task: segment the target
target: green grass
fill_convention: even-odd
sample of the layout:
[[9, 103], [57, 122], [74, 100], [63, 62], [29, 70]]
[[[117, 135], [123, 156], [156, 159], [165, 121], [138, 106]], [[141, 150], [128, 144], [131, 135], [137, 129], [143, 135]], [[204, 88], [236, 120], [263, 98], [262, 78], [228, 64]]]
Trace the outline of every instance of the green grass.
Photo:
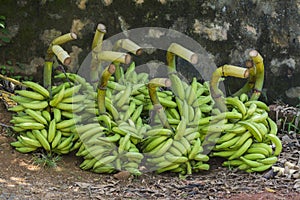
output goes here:
[[33, 163], [40, 166], [45, 167], [57, 167], [57, 162], [61, 161], [62, 157], [58, 155], [54, 155], [42, 153], [35, 153], [37, 154], [33, 154]]

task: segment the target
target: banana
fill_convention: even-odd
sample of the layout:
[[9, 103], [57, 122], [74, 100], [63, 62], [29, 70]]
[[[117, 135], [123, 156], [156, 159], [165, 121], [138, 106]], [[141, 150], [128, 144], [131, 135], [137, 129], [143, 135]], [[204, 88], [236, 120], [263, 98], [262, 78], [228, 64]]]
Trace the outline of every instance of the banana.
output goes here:
[[109, 81], [108, 80], [107, 87], [113, 90], [122, 91], [126, 89], [126, 86], [118, 83], [119, 82]]
[[66, 98], [78, 93], [82, 85], [81, 84], [77, 84], [79, 85], [76, 85], [72, 87], [65, 89], [63, 98]]
[[186, 99], [187, 99], [187, 101], [188, 105], [192, 106], [194, 102], [198, 99], [196, 95], [196, 90], [198, 89], [193, 88], [193, 81], [192, 84], [190, 88], [191, 88], [190, 91], [190, 92]]
[[172, 130], [164, 128], [159, 128], [161, 129], [153, 129], [147, 131], [147, 133], [146, 131], [144, 135], [147, 136], [169, 136], [173, 135], [173, 134]]
[[117, 107], [120, 108], [126, 103], [127, 103], [131, 94], [132, 88], [131, 86], [127, 86], [122, 95], [118, 100], [116, 104]]
[[172, 108], [176, 108], [177, 106], [176, 102], [175, 102], [171, 100], [165, 99], [167, 98], [158, 97], [160, 104], [164, 107]]
[[49, 105], [53, 107], [57, 107], [55, 106], [60, 102], [61, 102], [64, 97], [65, 90], [65, 86], [63, 85], [59, 92], [53, 96], [54, 97], [50, 100]]
[[168, 151], [169, 152], [174, 155], [177, 156], [181, 156], [182, 154], [181, 153], [176, 147], [172, 146], [171, 146]]
[[21, 96], [29, 98], [35, 100], [39, 100], [41, 101], [46, 99], [46, 97], [39, 93], [33, 91], [21, 90], [16, 90], [15, 93], [21, 95]]
[[268, 113], [265, 111], [264, 110], [262, 114], [253, 114], [251, 118], [249, 118], [249, 121], [255, 122], [257, 123], [265, 121], [268, 117]]
[[175, 74], [170, 74], [169, 77], [171, 81], [172, 85], [172, 87], [171, 85], [172, 90], [177, 97], [179, 97], [179, 99], [183, 100], [185, 97], [185, 93], [183, 84], [181, 79]]
[[256, 109], [257, 109], [257, 105], [255, 103], [251, 103], [247, 110], [246, 117], [245, 118], [252, 116]]
[[64, 103], [75, 103], [83, 101], [88, 97], [85, 95], [77, 94], [79, 95], [76, 95], [62, 99], [61, 102]]
[[201, 111], [201, 112], [206, 113], [212, 112], [211, 111], [213, 107], [213, 105], [203, 104], [200, 106], [199, 107]]
[[32, 132], [37, 139], [45, 150], [48, 151], [52, 150], [51, 149], [49, 142], [48, 142], [46, 137], [44, 137], [42, 133], [38, 130], [33, 130]]
[[26, 108], [21, 105], [18, 105], [8, 108], [8, 111], [19, 112], [24, 111], [22, 110], [26, 110], [24, 109]]
[[253, 168], [258, 167], [263, 165], [265, 165], [261, 163], [256, 161], [247, 159], [242, 156], [239, 158], [242, 160], [248, 165]]
[[244, 163], [238, 166], [239, 171], [240, 170], [244, 170], [242, 171], [249, 170], [251, 168], [248, 164]]
[[140, 116], [143, 110], [143, 105], [139, 105], [141, 106], [138, 106], [131, 116], [132, 117], [130, 117], [133, 122], [136, 122], [137, 120]]
[[62, 114], [60, 109], [54, 108], [53, 109], [53, 115], [56, 123], [60, 122], [61, 120]]
[[[154, 149], [162, 143], [168, 139], [168, 136], [159, 136], [155, 137], [151, 137], [151, 139], [147, 139], [145, 144], [146, 144], [145, 148], [144, 146], [142, 146], [143, 152], [147, 153], [148, 152], [152, 151]], [[150, 141], [148, 144], [147, 140]]]
[[105, 166], [105, 165], [113, 162], [117, 157], [118, 156], [112, 155], [108, 156], [107, 156], [103, 158], [102, 158], [95, 163], [93, 167], [94, 170], [98, 168], [98, 167]]
[[55, 137], [56, 131], [56, 122], [54, 118], [52, 121], [51, 119], [51, 121], [48, 128], [48, 132], [47, 139], [49, 143], [51, 143]]
[[38, 148], [36, 147], [27, 147], [23, 146], [25, 147], [16, 147], [16, 150], [21, 153], [28, 153], [36, 150]]
[[194, 167], [194, 169], [203, 170], [209, 170], [210, 169], [210, 165], [205, 163], [200, 163], [202, 164], [198, 163], [200, 164], [197, 163]]
[[236, 134], [231, 132], [227, 132], [224, 134], [218, 139], [217, 144], [222, 144], [222, 143], [227, 141], [235, 137], [236, 135]]
[[270, 155], [267, 149], [266, 149], [262, 147], [250, 147], [247, 151], [247, 153], [259, 153], [265, 155], [267, 157]]
[[200, 133], [197, 131], [192, 133], [191, 133], [185, 136], [186, 139], [190, 142], [191, 142], [200, 137]]
[[247, 131], [246, 127], [237, 123], [236, 123], [232, 129], [227, 130], [227, 132], [229, 132], [237, 134], [241, 134]]
[[37, 92], [47, 98], [49, 97], [49, 93], [47, 89], [37, 83], [30, 81], [24, 81], [22, 82], [26, 87], [30, 88], [36, 92]]
[[211, 95], [206, 95], [208, 96], [198, 96], [198, 98], [193, 102], [192, 106], [196, 108], [197, 107], [201, 106], [202, 105], [208, 104], [212, 99]]
[[260, 131], [251, 123], [247, 121], [239, 121], [238, 123], [246, 127], [246, 129], [248, 129], [253, 136], [258, 142], [262, 142], [262, 136]]
[[[58, 109], [60, 111], [61, 115], [61, 117], [69, 118], [70, 119], [74, 117], [75, 113], [67, 111], [62, 111]], [[56, 120], [60, 119], [59, 118], [58, 115]], [[56, 114], [58, 114], [57, 112]]]
[[276, 156], [272, 156], [267, 158], [265, 158], [257, 161], [263, 163], [265, 165], [267, 165], [272, 164], [272, 165], [276, 163], [278, 159]]
[[166, 153], [165, 156], [166, 160], [170, 161], [172, 163], [184, 163], [188, 161], [188, 158], [184, 156], [176, 156], [170, 153]]
[[195, 155], [197, 156], [194, 157], [194, 160], [199, 161], [205, 162], [209, 161], [209, 156], [204, 154], [199, 153]]
[[57, 104], [56, 107], [56, 108], [60, 109], [64, 111], [74, 112], [78, 112], [80, 109], [84, 109], [84, 105], [77, 103], [78, 104], [73, 104], [63, 103], [61, 102]]
[[131, 144], [130, 139], [130, 134], [127, 134], [119, 140], [119, 143], [118, 152], [121, 153], [125, 151], [129, 151], [128, 150], [130, 147], [130, 142]]
[[245, 116], [247, 112], [246, 108], [243, 102], [241, 101], [237, 98], [232, 97], [229, 97], [225, 98], [225, 104], [228, 104], [233, 106], [237, 108], [243, 116]]
[[186, 148], [185, 147], [180, 141], [174, 140], [173, 141], [173, 145], [171, 145], [181, 152], [181, 155], [187, 155], [187, 153], [188, 153]]
[[187, 153], [190, 153], [192, 147], [191, 146], [191, 145], [188, 140], [184, 137], [182, 137], [179, 141], [184, 147]]
[[228, 160], [223, 162], [222, 165], [223, 166], [228, 167], [233, 166], [235, 166], [233, 167], [238, 166], [244, 163], [242, 160], [238, 159], [234, 160]]
[[142, 153], [136, 152], [127, 152], [123, 155], [127, 158], [128, 158], [129, 161], [141, 161], [144, 157]]
[[37, 148], [42, 146], [39, 141], [25, 136], [22, 136], [21, 134], [20, 138], [22, 143], [26, 145], [27, 146], [31, 147], [35, 147]]
[[48, 106], [48, 102], [46, 101], [32, 101], [29, 103], [21, 103], [21, 105], [25, 108], [36, 110], [40, 110], [44, 109]]
[[87, 170], [91, 169], [98, 160], [99, 159], [93, 158], [91, 159], [87, 159], [82, 162], [79, 166], [82, 170]]
[[47, 110], [43, 110], [42, 112], [42, 116], [48, 121], [46, 122], [50, 122], [51, 120], [51, 115]]
[[56, 149], [59, 149], [60, 150], [66, 147], [72, 143], [73, 135], [70, 136], [63, 140], [62, 141], [61, 143], [57, 145]]
[[25, 147], [25, 144], [24, 144], [19, 140], [12, 142], [9, 144], [14, 147]]
[[251, 168], [252, 171], [257, 172], [262, 172], [272, 167], [273, 164], [265, 164], [267, 165], [263, 165], [258, 167]]
[[270, 130], [268, 134], [277, 135], [278, 128], [276, 123], [269, 117], [267, 119], [268, 125], [269, 123]]
[[108, 142], [116, 142], [122, 137], [120, 135], [116, 133], [117, 134], [112, 135], [112, 136], [98, 137], [99, 140], [102, 140]]
[[87, 124], [78, 126], [76, 126], [76, 130], [75, 132], [80, 135], [81, 134], [91, 129], [98, 127], [100, 127], [99, 123], [91, 123]]
[[249, 107], [250, 104], [253, 103], [257, 105], [257, 107], [262, 109], [266, 111], [269, 111], [269, 108], [264, 102], [256, 100], [249, 100], [251, 101], [247, 101], [245, 104], [245, 106]]
[[[245, 153], [244, 158], [251, 160], [255, 160], [256, 161], [257, 160], [266, 158], [267, 157], [263, 154], [259, 153], [248, 153], [250, 154], [246, 154]], [[261, 162], [260, 160], [259, 162]]]
[[133, 101], [131, 101], [129, 105], [129, 107], [126, 111], [122, 120], [125, 121], [127, 121], [129, 118], [134, 112], [136, 108], [136, 103]]
[[185, 117], [182, 116], [181, 120], [176, 128], [174, 138], [174, 140], [180, 140], [183, 136], [186, 130], [186, 121]]
[[252, 134], [248, 131], [247, 131], [243, 134], [242, 135], [236, 143], [229, 148], [235, 149], [238, 148], [243, 145], [246, 141], [247, 140], [251, 137], [252, 137]]
[[171, 165], [157, 169], [156, 172], [159, 174], [167, 171], [171, 171], [179, 167], [181, 165], [179, 164], [173, 164]]
[[267, 144], [262, 142], [263, 143], [254, 143], [251, 145], [251, 149], [252, 147], [255, 148], [262, 148], [266, 149], [268, 153], [263, 154], [268, 156], [273, 154], [273, 151], [271, 145]]
[[191, 150], [188, 155], [188, 159], [192, 160], [192, 159], [196, 158], [195, 157], [199, 152], [201, 148], [201, 142], [199, 138], [197, 138], [191, 149]]
[[160, 144], [155, 148], [152, 151], [148, 152], [149, 155], [154, 156], [159, 156], [157, 157], [161, 156], [166, 153], [171, 146], [173, 142], [173, 140], [174, 139], [170, 138], [166, 140]]
[[82, 117], [77, 117], [75, 118], [64, 120], [58, 123], [56, 123], [56, 127], [57, 129], [61, 129], [69, 127], [74, 125], [79, 122], [80, 122], [81, 118]]
[[33, 99], [17, 95], [10, 95], [12, 96], [8, 97], [19, 104], [24, 103], [28, 103], [32, 101], [33, 101]]
[[246, 151], [247, 153], [247, 151], [251, 145], [253, 141], [253, 139], [252, 138], [248, 138], [246, 142], [237, 150], [236, 150], [234, 154], [233, 154], [227, 159], [232, 160], [238, 158], [244, 154]]
[[232, 146], [242, 137], [240, 136], [235, 136], [235, 137], [225, 142], [224, 142], [221, 144], [216, 145], [215, 148], [217, 150], [224, 150], [231, 147]]
[[57, 145], [58, 145], [60, 141], [62, 136], [62, 132], [61, 131], [57, 131], [53, 140], [52, 141], [51, 146], [53, 150]]
[[27, 118], [21, 117], [13, 116], [12, 120], [10, 120], [10, 122], [15, 124], [27, 122], [33, 123], [37, 121], [36, 120], [30, 117], [31, 118]]
[[99, 116], [98, 115], [97, 119], [100, 123], [101, 121], [103, 126], [104, 126], [109, 130], [111, 130], [112, 126], [112, 121], [110, 117], [107, 115], [103, 114]]
[[274, 149], [273, 155], [277, 156], [281, 153], [282, 149], [282, 144], [280, 139], [275, 135], [271, 134], [267, 134], [267, 138], [269, 138], [275, 146], [275, 151]]
[[28, 130], [28, 129], [31, 130], [29, 129], [36, 130], [40, 130], [46, 127], [44, 126], [46, 125], [36, 122], [25, 122], [23, 123], [15, 124], [16, 128], [20, 128]]
[[31, 109], [25, 109], [26, 114], [27, 114], [33, 118], [38, 122], [43, 124], [46, 125], [48, 124], [47, 120], [41, 115], [37, 112]]
[[244, 103], [248, 101], [249, 99], [248, 95], [244, 93], [242, 93], [239, 97], [240, 101]]
[[105, 128], [101, 126], [100, 127], [98, 123], [98, 126], [94, 127], [91, 128], [91, 129], [84, 132], [82, 132], [78, 134], [80, 138], [81, 141], [86, 142], [90, 140], [90, 138], [96, 135], [98, 137], [99, 137], [106, 133], [104, 132]]

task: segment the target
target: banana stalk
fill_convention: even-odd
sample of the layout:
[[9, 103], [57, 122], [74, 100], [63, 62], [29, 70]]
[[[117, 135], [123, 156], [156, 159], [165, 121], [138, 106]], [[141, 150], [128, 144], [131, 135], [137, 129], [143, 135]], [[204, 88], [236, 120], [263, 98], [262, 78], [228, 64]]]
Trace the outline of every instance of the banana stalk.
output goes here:
[[60, 59], [59, 60], [63, 63], [67, 65], [70, 64], [71, 59], [66, 57], [66, 52], [65, 52], [58, 47], [54, 47], [53, 49], [53, 46], [58, 45], [60, 45], [73, 40], [77, 39], [77, 35], [74, 33], [68, 33], [54, 39], [49, 46], [47, 50], [46, 60], [44, 64], [43, 79], [43, 85], [50, 93], [51, 91], [51, 84], [52, 74], [53, 60], [55, 53], [59, 54]]
[[105, 104], [105, 100], [107, 85], [108, 81], [111, 76], [115, 71], [115, 66], [112, 64], [111, 64], [105, 68], [101, 76], [101, 78], [98, 85], [98, 89], [97, 96], [98, 106], [99, 114], [105, 113], [106, 111]]
[[244, 93], [246, 93], [246, 94], [251, 91], [254, 86], [256, 77], [256, 68], [253, 63], [253, 62], [249, 60], [245, 62], [247, 63], [245, 64], [249, 71], [249, 76], [247, 82], [246, 81], [245, 85], [232, 95], [233, 96], [239, 96]]
[[94, 82], [98, 81], [98, 73], [101, 68], [100, 62], [97, 57], [97, 54], [102, 51], [101, 50], [104, 36], [106, 33], [106, 27], [102, 24], [98, 24], [94, 37], [92, 44], [92, 59], [90, 69], [90, 73], [91, 81]]
[[172, 43], [169, 47], [167, 51], [167, 57], [168, 69], [169, 73], [176, 72], [176, 64], [175, 55], [177, 55], [193, 64], [196, 64], [198, 61], [198, 55], [193, 52], [176, 43]]
[[173, 130], [169, 123], [167, 119], [166, 113], [165, 113], [162, 104], [161, 106], [156, 90], [157, 92], [157, 87], [169, 87], [171, 86], [171, 82], [169, 79], [165, 78], [155, 78], [151, 80], [150, 80], [148, 84], [149, 95], [154, 108], [159, 117], [161, 122], [163, 125], [163, 127], [168, 129]]
[[[128, 39], [121, 39], [117, 41], [114, 46], [113, 51], [117, 51], [121, 48], [127, 50], [127, 51], [132, 53], [136, 55], [141, 55], [142, 53], [142, 48], [138, 45], [132, 41]], [[120, 62], [114, 62], [115, 66], [116, 66], [116, 70], [115, 74], [116, 80], [117, 82], [121, 77], [122, 75], [120, 67]]]
[[239, 78], [246, 78], [249, 76], [249, 72], [248, 69], [235, 66], [231, 65], [223, 65], [215, 70], [215, 71], [212, 75], [212, 77], [210, 83], [210, 87], [211, 95], [213, 98], [216, 104], [216, 105], [222, 112], [226, 111], [226, 106], [222, 97], [223, 97], [223, 95], [222, 91], [218, 88], [219, 82], [221, 77], [225, 76], [231, 76]]
[[264, 80], [264, 65], [262, 56], [255, 50], [253, 50], [249, 52], [249, 54], [256, 68], [256, 75], [255, 82], [253, 90], [253, 93], [250, 99], [251, 100], [256, 100], [260, 97], [263, 86]]

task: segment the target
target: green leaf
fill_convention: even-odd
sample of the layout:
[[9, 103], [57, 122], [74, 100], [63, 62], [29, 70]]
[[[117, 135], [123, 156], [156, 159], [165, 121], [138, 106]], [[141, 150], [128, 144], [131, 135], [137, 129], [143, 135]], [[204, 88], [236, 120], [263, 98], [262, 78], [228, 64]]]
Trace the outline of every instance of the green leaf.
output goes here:
[[4, 36], [0, 37], [0, 39], [4, 42], [9, 43], [10, 42], [10, 38], [6, 37], [2, 37]]

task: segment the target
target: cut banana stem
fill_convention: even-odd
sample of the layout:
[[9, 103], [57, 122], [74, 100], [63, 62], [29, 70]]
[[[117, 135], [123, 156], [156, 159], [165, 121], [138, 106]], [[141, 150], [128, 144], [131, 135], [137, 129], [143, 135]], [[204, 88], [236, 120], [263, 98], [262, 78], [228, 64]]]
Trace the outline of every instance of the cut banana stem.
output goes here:
[[193, 64], [196, 64], [198, 62], [198, 58], [197, 54], [196, 54], [193, 52], [176, 43], [173, 43], [169, 46], [168, 51], [169, 52], [170, 52], [181, 57], [182, 58]]
[[257, 100], [260, 96], [263, 87], [264, 79], [264, 65], [262, 56], [255, 50], [253, 50], [249, 52], [249, 55], [253, 61], [254, 64], [256, 68], [256, 75], [254, 87], [253, 89], [253, 93], [250, 99], [253, 100]]
[[157, 87], [160, 86], [169, 87], [171, 84], [170, 80], [166, 78], [157, 78], [150, 80], [150, 81], [148, 85], [149, 95], [154, 108], [154, 109], [158, 115], [161, 122], [164, 128], [168, 128], [168, 129], [172, 130], [172, 129], [167, 119], [167, 117], [162, 105], [161, 104], [158, 97], [157, 92]]
[[121, 48], [127, 50], [127, 51], [136, 55], [141, 55], [142, 53], [142, 48], [138, 45], [132, 41], [128, 39], [122, 39], [118, 40], [115, 44], [115, 45], [113, 49], [117, 51], [118, 50]]
[[128, 64], [131, 62], [131, 56], [129, 54], [125, 53], [118, 52], [112, 51], [101, 51], [96, 55], [98, 60], [108, 61], [113, 62], [117, 62], [121, 63]]
[[57, 56], [58, 60], [59, 60], [65, 65], [69, 65], [71, 63], [71, 59], [69, 55], [61, 46], [57, 45], [53, 45], [52, 48], [53, 53]]
[[245, 93], [247, 94], [247, 93], [251, 91], [251, 90], [254, 86], [256, 77], [256, 67], [254, 65], [252, 60], [251, 60], [246, 61], [246, 64], [245, 64], [249, 71], [249, 77], [245, 85], [231, 96], [239, 96]]
[[216, 105], [222, 112], [226, 111], [226, 107], [222, 97], [223, 97], [223, 95], [222, 91], [218, 88], [219, 82], [221, 77], [225, 76], [231, 76], [239, 78], [246, 78], [249, 76], [249, 72], [248, 69], [236, 66], [230, 65], [224, 65], [216, 69], [212, 76], [210, 83], [210, 88], [211, 94], [216, 103]]
[[98, 85], [98, 91], [97, 95], [98, 105], [99, 113], [104, 113], [106, 112], [105, 103], [106, 90], [107, 84], [108, 81], [111, 76], [115, 71], [115, 66], [112, 64], [111, 64], [107, 67], [106, 67], [101, 76], [101, 78]]
[[103, 39], [106, 32], [106, 28], [105, 25], [101, 24], [98, 24], [97, 27], [96, 32], [95, 32], [92, 44], [92, 49], [94, 50], [95, 47], [98, 47], [96, 48], [100, 47], [101, 49]]

